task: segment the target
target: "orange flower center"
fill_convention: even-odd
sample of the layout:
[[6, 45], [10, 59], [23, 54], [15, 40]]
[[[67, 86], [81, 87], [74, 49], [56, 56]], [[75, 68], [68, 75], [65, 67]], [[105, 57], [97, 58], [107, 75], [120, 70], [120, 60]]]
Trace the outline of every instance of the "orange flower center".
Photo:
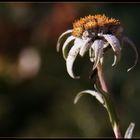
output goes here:
[[117, 35], [118, 34], [118, 30], [120, 26], [120, 24], [119, 20], [117, 20], [113, 18], [109, 18], [104, 15], [103, 15], [97, 14], [99, 15], [92, 16], [90, 15], [80, 19], [80, 20], [75, 21], [73, 24], [73, 30], [72, 35], [77, 37], [81, 37], [82, 35], [85, 30], [89, 31], [89, 30], [95, 33], [95, 34], [100, 33], [108, 33]]

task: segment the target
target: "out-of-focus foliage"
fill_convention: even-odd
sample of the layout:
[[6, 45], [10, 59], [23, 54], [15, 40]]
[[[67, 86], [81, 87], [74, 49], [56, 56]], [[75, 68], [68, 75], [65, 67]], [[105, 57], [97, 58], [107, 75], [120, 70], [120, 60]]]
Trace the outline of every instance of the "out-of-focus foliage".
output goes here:
[[[117, 3], [113, 4], [109, 3], [67, 3], [16, 3], [0, 3], [0, 137], [66, 137], [114, 137], [107, 113], [103, 107], [93, 98], [88, 94], [75, 105], [73, 103], [73, 99], [78, 92], [87, 89], [93, 89], [93, 84], [89, 81], [88, 76], [91, 66], [87, 58], [80, 59], [75, 63], [76, 67], [75, 72], [81, 75], [81, 80], [74, 80], [70, 78], [66, 71], [66, 68], [64, 60], [61, 55], [56, 52], [56, 42], [61, 33], [68, 29], [72, 28], [72, 23], [78, 18], [89, 15], [102, 14], [119, 19], [123, 25], [125, 34], [131, 38], [135, 43], [139, 52], [140, 39], [139, 22], [140, 4], [134, 3]], [[127, 46], [123, 46], [121, 62], [116, 67], [111, 67], [112, 61], [107, 55], [113, 55], [111, 51], [106, 55], [105, 67], [106, 75], [116, 109], [119, 115], [122, 133], [123, 131], [123, 135], [130, 122], [135, 122], [136, 125], [134, 131], [133, 137], [140, 137], [140, 117], [139, 113], [140, 99], [140, 88], [139, 84], [140, 68], [139, 61], [135, 68], [128, 73], [126, 72], [128, 67], [133, 63], [135, 57], [132, 49]]]

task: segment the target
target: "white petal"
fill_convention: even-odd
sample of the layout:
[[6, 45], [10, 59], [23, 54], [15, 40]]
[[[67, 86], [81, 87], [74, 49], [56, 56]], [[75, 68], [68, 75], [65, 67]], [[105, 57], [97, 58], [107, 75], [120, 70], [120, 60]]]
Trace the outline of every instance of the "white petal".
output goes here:
[[128, 138], [126, 139], [130, 138], [128, 139], [132, 138], [132, 134], [135, 126], [135, 123], [130, 123], [130, 124], [125, 133], [125, 134], [124, 138]]
[[121, 53], [117, 54], [114, 54], [114, 63], [113, 61], [112, 66], [116, 65], [119, 61], [121, 57]]
[[60, 44], [62, 40], [63, 37], [67, 34], [71, 33], [72, 31], [72, 29], [71, 29], [69, 30], [68, 30], [61, 34], [59, 38], [58, 37], [57, 45], [56, 50], [57, 48], [57, 53], [60, 49]]
[[122, 41], [129, 44], [133, 49], [135, 52], [135, 60], [133, 66], [128, 69], [127, 72], [134, 68], [136, 65], [138, 61], [138, 52], [136, 47], [134, 43], [127, 37], [123, 37]]
[[94, 52], [92, 48], [90, 48], [89, 51], [89, 57], [91, 62], [94, 62]]
[[63, 56], [65, 60], [66, 60], [68, 53], [68, 44], [76, 38], [73, 36], [69, 36], [71, 37], [68, 37], [66, 41], [65, 41], [63, 46], [62, 49]]
[[102, 36], [107, 40], [110, 45], [111, 45], [114, 52], [119, 51], [121, 51], [121, 48], [120, 43], [116, 36], [109, 34], [103, 34]]
[[100, 60], [101, 65], [102, 65], [104, 61], [104, 57], [101, 57]]
[[91, 47], [94, 51], [95, 57], [94, 58], [95, 62], [92, 70], [94, 70], [98, 64], [100, 60], [101, 57], [102, 59], [103, 53], [104, 41], [100, 40], [95, 40], [93, 44], [92, 43]]
[[104, 37], [111, 46], [114, 52], [114, 61], [112, 65], [113, 66], [119, 62], [121, 57], [121, 48], [119, 40], [113, 35], [107, 34], [103, 34], [102, 36]]
[[74, 100], [74, 104], [76, 104], [82, 95], [87, 94], [89, 94], [95, 97], [100, 103], [104, 105], [105, 102], [103, 97], [101, 93], [91, 90], [86, 90], [79, 92], [76, 96]]
[[110, 45], [109, 44], [108, 42], [104, 44], [104, 48], [106, 48]]
[[81, 57], [82, 56], [83, 58], [84, 55], [89, 49], [91, 47], [90, 42], [91, 39], [88, 39], [84, 41], [82, 45], [79, 53]]
[[66, 60], [66, 65], [68, 74], [73, 78], [75, 79], [79, 79], [80, 77], [79, 76], [75, 76], [73, 72], [73, 65], [76, 58], [80, 50], [81, 44], [78, 42], [81, 40], [77, 39], [76, 38], [74, 45], [70, 50], [68, 56]]

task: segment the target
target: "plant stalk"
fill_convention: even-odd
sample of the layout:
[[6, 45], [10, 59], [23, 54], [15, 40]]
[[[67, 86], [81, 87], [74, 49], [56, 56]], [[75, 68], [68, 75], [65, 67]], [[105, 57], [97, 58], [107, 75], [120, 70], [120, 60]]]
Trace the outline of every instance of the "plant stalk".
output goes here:
[[116, 139], [122, 138], [121, 132], [120, 131], [118, 118], [112, 102], [112, 100], [109, 94], [108, 95], [109, 91], [108, 88], [104, 74], [103, 69], [101, 64], [99, 63], [97, 67], [97, 72], [100, 84], [101, 87], [104, 95], [106, 107], [108, 112], [111, 124], [115, 135]]

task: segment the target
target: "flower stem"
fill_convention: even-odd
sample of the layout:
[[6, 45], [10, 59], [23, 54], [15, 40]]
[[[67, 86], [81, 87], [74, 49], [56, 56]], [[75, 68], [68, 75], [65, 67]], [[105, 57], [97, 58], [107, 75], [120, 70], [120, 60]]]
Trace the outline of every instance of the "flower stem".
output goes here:
[[101, 88], [102, 92], [104, 95], [106, 107], [108, 112], [111, 124], [116, 138], [119, 139], [117, 138], [122, 138], [121, 132], [120, 131], [118, 118], [113, 105], [112, 100], [109, 94], [108, 94], [109, 92], [107, 84], [105, 78], [103, 70], [102, 65], [99, 63], [97, 67], [97, 72]]
[[108, 93], [109, 92], [108, 89], [107, 85], [103, 71], [101, 64], [99, 63], [97, 66], [97, 72], [100, 83], [103, 91]]

